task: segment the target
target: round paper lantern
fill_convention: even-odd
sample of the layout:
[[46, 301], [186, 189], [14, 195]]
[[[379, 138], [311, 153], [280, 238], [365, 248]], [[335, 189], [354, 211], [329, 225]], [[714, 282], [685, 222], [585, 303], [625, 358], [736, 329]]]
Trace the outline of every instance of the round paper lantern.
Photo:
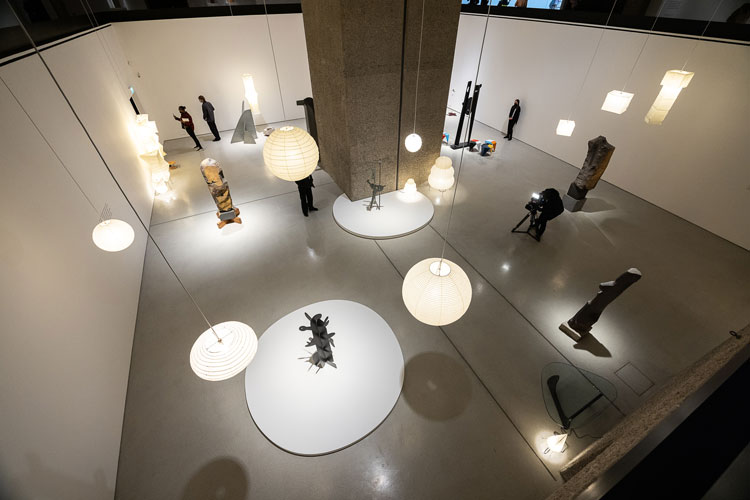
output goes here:
[[284, 180], [293, 181], [304, 179], [312, 173], [317, 166], [319, 158], [318, 148], [313, 138], [305, 131], [293, 126], [284, 126], [274, 131], [267, 139], [263, 149], [263, 156], [266, 165], [274, 175]]
[[454, 185], [454, 170], [451, 159], [445, 156], [441, 156], [436, 159], [435, 163], [432, 167], [428, 180], [429, 185], [433, 188], [442, 191], [449, 189]]
[[402, 288], [402, 296], [405, 304], [410, 313], [418, 320], [429, 325], [440, 326], [449, 324], [459, 319], [468, 309], [472, 295], [471, 284], [465, 272], [456, 264], [446, 259], [434, 258], [428, 258], [418, 263], [411, 268], [405, 277]]
[[201, 334], [193, 345], [190, 354], [190, 364], [192, 369], [198, 377], [210, 381], [220, 381], [230, 378], [244, 370], [254, 357], [257, 351], [258, 341], [255, 332], [246, 324], [235, 321], [229, 321], [215, 325]]
[[126, 222], [116, 219], [107, 219], [96, 225], [92, 232], [92, 239], [96, 246], [103, 250], [110, 252], [117, 252], [125, 249], [131, 245], [135, 236], [133, 228]]
[[406, 137], [405, 142], [405, 146], [408, 152], [415, 152], [419, 151], [422, 145], [422, 140], [420, 136], [416, 133], [412, 133]]

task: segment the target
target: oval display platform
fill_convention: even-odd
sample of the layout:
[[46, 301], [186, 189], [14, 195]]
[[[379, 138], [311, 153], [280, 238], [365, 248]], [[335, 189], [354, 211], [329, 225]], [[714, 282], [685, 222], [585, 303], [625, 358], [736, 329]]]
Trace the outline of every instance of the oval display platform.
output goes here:
[[333, 216], [338, 225], [348, 232], [360, 237], [372, 239], [386, 239], [399, 237], [415, 232], [424, 227], [430, 222], [434, 214], [434, 209], [431, 201], [419, 192], [407, 194], [401, 191], [394, 191], [382, 195], [380, 199], [381, 207], [380, 211], [375, 207], [370, 211], [366, 211], [371, 198], [351, 202], [345, 194], [340, 195], [335, 201], [333, 207]]
[[[364, 438], [384, 421], [398, 400], [403, 384], [404, 362], [399, 343], [387, 322], [374, 311], [359, 303], [342, 300], [328, 300], [303, 307], [283, 317], [266, 330], [260, 338], [257, 354], [245, 371], [245, 388], [248, 407], [259, 430], [274, 444], [291, 453], [308, 456], [322, 455], [340, 450]], [[300, 326], [310, 326], [304, 312], [312, 316], [320, 313], [323, 319], [329, 317], [328, 332], [335, 332], [333, 354], [336, 367], [326, 364], [320, 371], [307, 360], [316, 349], [305, 346], [311, 336], [311, 331], [299, 331]]]

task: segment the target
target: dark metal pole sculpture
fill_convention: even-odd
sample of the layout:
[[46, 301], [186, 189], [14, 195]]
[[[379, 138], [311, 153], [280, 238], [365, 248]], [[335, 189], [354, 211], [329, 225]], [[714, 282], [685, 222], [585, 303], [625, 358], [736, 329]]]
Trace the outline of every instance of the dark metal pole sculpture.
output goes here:
[[306, 318], [310, 321], [310, 326], [300, 326], [298, 330], [303, 331], [311, 330], [313, 336], [308, 339], [306, 347], [315, 346], [316, 350], [308, 360], [312, 365], [317, 366], [319, 370], [324, 367], [326, 363], [336, 368], [332, 352], [332, 347], [335, 347], [332, 337], [336, 334], [334, 332], [328, 333], [326, 328], [329, 322], [328, 316], [325, 320], [321, 320], [322, 314], [317, 314], [312, 317], [305, 313]]
[[560, 330], [577, 342], [590, 333], [592, 327], [598, 320], [604, 309], [631, 285], [639, 280], [642, 276], [641, 272], [635, 268], [631, 268], [613, 281], [604, 282], [599, 285], [599, 291], [595, 297], [589, 301], [577, 312], [573, 318], [560, 325]]
[[305, 112], [305, 116], [307, 127], [308, 132], [313, 138], [317, 144], [319, 144], [318, 140], [317, 129], [314, 106], [314, 101], [312, 97], [308, 97], [301, 100], [296, 101], [297, 105], [303, 106]]
[[[455, 141], [450, 147], [455, 150], [472, 145], [471, 144], [471, 137], [480, 91], [483, 84], [476, 84], [474, 87], [473, 95], [470, 99], [469, 94], [471, 87], [471, 81], [469, 81], [466, 89], [465, 96], [459, 120]], [[460, 142], [464, 119], [464, 115], [470, 115], [469, 128], [467, 141], [463, 142]]]
[[243, 223], [239, 217], [240, 212], [238, 208], [234, 207], [231, 198], [228, 182], [224, 180], [223, 171], [216, 160], [210, 158], [206, 158], [201, 162], [200, 167], [201, 172], [208, 186], [210, 192], [218, 209], [217, 216], [220, 219], [217, 225], [221, 230], [226, 224], [233, 223]]
[[587, 192], [595, 187], [606, 169], [616, 147], [607, 142], [606, 136], [599, 136], [588, 142], [588, 152], [586, 158], [580, 171], [574, 182], [570, 184], [569, 189], [563, 200], [565, 206], [569, 211], [573, 212], [581, 210], [586, 200], [586, 196]]

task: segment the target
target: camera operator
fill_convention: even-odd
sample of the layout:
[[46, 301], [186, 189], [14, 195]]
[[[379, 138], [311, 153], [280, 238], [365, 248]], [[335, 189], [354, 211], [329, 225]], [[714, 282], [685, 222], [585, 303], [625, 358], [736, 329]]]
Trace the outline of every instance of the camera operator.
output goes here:
[[542, 235], [546, 229], [546, 225], [548, 221], [553, 219], [559, 215], [564, 211], [564, 207], [558, 191], [552, 188], [547, 188], [539, 194], [538, 199], [532, 199], [526, 206], [527, 210], [538, 213], [534, 222], [530, 229], [533, 228], [535, 231], [535, 240], [540, 241]]

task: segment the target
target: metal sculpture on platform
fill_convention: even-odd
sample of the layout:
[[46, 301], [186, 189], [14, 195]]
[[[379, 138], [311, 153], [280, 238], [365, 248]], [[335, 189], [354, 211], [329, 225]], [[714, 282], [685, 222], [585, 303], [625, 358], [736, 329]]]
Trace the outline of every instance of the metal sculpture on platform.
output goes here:
[[311, 330], [313, 336], [308, 339], [307, 347], [315, 346], [316, 350], [308, 359], [309, 362], [320, 370], [327, 364], [337, 368], [333, 358], [332, 349], [335, 345], [332, 338], [336, 334], [333, 332], [327, 333], [327, 326], [330, 322], [327, 316], [325, 320], [321, 320], [322, 314], [316, 314], [312, 317], [305, 313], [306, 318], [310, 321], [310, 326], [300, 326], [298, 330], [303, 331]]
[[[374, 206], [379, 211], [381, 207], [380, 200], [380, 195], [384, 189], [384, 185], [375, 183], [375, 168], [372, 171], [372, 181], [368, 178], [366, 182], [372, 191], [372, 196], [368, 206], [367, 207], [367, 211], [371, 211]], [[378, 172], [378, 177], [380, 177], [380, 172], [382, 165], [379, 161]]]
[[245, 144], [256, 144], [257, 134], [254, 121], [253, 113], [251, 109], [244, 110], [244, 100], [242, 106], [242, 113], [234, 132], [230, 143], [242, 142]]
[[223, 171], [216, 160], [210, 158], [206, 158], [201, 162], [200, 167], [201, 172], [208, 186], [210, 192], [218, 209], [217, 216], [220, 219], [217, 225], [220, 229], [230, 223], [243, 223], [239, 217], [240, 212], [239, 209], [233, 206], [228, 183], [224, 178]]
[[588, 153], [581, 169], [573, 183], [571, 183], [567, 193], [564, 198], [565, 208], [572, 212], [581, 210], [586, 200], [586, 193], [595, 187], [606, 169], [616, 147], [607, 142], [606, 137], [600, 136], [588, 142]]
[[630, 286], [639, 280], [642, 276], [641, 272], [635, 268], [630, 268], [613, 281], [604, 282], [599, 285], [599, 291], [595, 297], [589, 301], [568, 321], [560, 325], [560, 330], [577, 342], [581, 340], [590, 333], [592, 327], [598, 320], [604, 309]]

